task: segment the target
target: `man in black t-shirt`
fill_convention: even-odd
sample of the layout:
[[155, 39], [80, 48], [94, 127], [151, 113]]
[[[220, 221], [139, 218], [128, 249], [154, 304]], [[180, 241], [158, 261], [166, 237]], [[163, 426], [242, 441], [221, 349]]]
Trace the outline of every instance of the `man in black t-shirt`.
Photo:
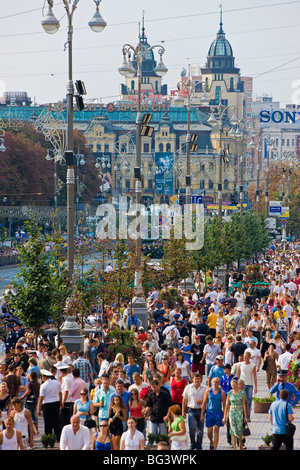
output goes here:
[[237, 363], [239, 361], [238, 358], [243, 355], [245, 350], [247, 349], [247, 345], [242, 342], [242, 337], [241, 335], [237, 335], [236, 338], [236, 342], [232, 345], [231, 350], [231, 351], [233, 355], [233, 363]]
[[205, 375], [205, 364], [199, 362], [202, 360], [203, 356], [204, 345], [201, 341], [201, 337], [197, 334], [194, 339], [195, 342], [191, 345], [192, 362], [191, 360], [192, 373], [194, 373], [198, 372], [202, 375]]

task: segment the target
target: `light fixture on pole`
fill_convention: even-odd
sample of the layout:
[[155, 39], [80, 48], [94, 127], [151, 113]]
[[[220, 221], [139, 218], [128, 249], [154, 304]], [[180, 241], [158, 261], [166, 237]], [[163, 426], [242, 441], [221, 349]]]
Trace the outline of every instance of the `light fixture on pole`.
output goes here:
[[[137, 269], [135, 275], [136, 304], [137, 303], [144, 307], [145, 303], [143, 298], [141, 280], [141, 216], [140, 209], [142, 189], [141, 168], [141, 143], [142, 129], [144, 126], [143, 134], [150, 136], [153, 132], [152, 128], [146, 124], [143, 125], [143, 121], [141, 109], [141, 100], [142, 68], [142, 64], [147, 54], [152, 50], [158, 47], [158, 52], [160, 56], [160, 61], [154, 70], [157, 76], [162, 77], [167, 73], [167, 69], [162, 60], [162, 56], [165, 51], [164, 47], [160, 45], [149, 46], [143, 42], [139, 33], [139, 44], [135, 47], [130, 44], [125, 44], [122, 49], [123, 55], [123, 61], [118, 70], [120, 74], [128, 78], [137, 77], [137, 88], [138, 92], [137, 103], [136, 130], [136, 148], [135, 177], [136, 180], [135, 187], [137, 214], [137, 226], [139, 227], [136, 240], [136, 249]], [[131, 58], [132, 54], [136, 62], [136, 68], [132, 65]]]
[[[67, 149], [65, 153], [65, 159], [67, 167], [66, 181], [67, 187], [67, 267], [69, 278], [72, 279], [74, 272], [74, 194], [75, 178], [74, 163], [73, 140], [74, 91], [73, 76], [73, 16], [80, 0], [62, 0], [66, 11], [68, 22], [67, 38], [68, 54], [68, 77], [66, 99], [67, 97]], [[60, 25], [54, 14], [52, 9], [54, 4], [54, 0], [47, 0], [48, 4], [48, 11], [41, 22], [44, 29], [48, 34], [53, 34], [58, 31]], [[99, 12], [99, 6], [102, 0], [94, 0], [96, 7], [96, 12], [89, 25], [94, 32], [102, 32], [106, 25]]]

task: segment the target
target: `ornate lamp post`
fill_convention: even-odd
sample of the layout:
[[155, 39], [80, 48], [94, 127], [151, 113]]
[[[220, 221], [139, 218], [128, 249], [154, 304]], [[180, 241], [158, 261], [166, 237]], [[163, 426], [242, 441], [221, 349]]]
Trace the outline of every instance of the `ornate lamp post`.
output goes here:
[[[67, 267], [70, 279], [72, 278], [74, 270], [74, 197], [75, 176], [74, 165], [73, 142], [73, 119], [74, 109], [73, 105], [74, 97], [73, 70], [73, 56], [72, 52], [73, 46], [73, 16], [80, 0], [62, 0], [66, 11], [68, 22], [67, 42], [68, 50], [68, 67], [67, 98], [67, 149], [65, 153], [65, 157], [67, 168], [66, 182], [67, 184]], [[45, 31], [49, 34], [53, 34], [57, 32], [60, 26], [59, 22], [53, 13], [54, 0], [47, 0], [48, 4], [48, 10], [41, 23]], [[105, 28], [106, 23], [101, 16], [99, 10], [99, 6], [102, 0], [94, 0], [96, 7], [96, 11], [89, 25], [94, 32], [101, 32]]]
[[[123, 55], [123, 61], [121, 65], [118, 69], [119, 73], [127, 78], [131, 78], [137, 76], [137, 89], [138, 93], [137, 104], [136, 131], [136, 165], [134, 169], [134, 173], [136, 181], [135, 188], [137, 211], [137, 218], [141, 232], [141, 222], [140, 206], [142, 189], [141, 170], [141, 133], [143, 125], [143, 120], [141, 110], [141, 95], [142, 73], [142, 64], [147, 54], [153, 49], [158, 48], [160, 60], [154, 70], [156, 74], [160, 77], [164, 76], [168, 70], [164, 64], [162, 58], [165, 51], [164, 47], [160, 45], [155, 45], [147, 47], [141, 40], [140, 34], [139, 37], [139, 44], [135, 47], [130, 44], [125, 44], [122, 49]], [[141, 278], [140, 266], [141, 250], [141, 233], [137, 233], [136, 246], [136, 255], [138, 268], [136, 272], [135, 279], [136, 295], [138, 299], [142, 299]], [[135, 69], [132, 63], [132, 56], [134, 57], [137, 63], [137, 69]]]

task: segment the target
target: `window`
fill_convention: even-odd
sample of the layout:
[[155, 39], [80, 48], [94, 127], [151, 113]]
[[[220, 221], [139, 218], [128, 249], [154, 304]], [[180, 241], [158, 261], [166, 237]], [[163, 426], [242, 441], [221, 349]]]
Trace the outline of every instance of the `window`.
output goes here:
[[229, 184], [228, 180], [226, 178], [224, 181], [224, 190], [228, 190]]
[[211, 180], [209, 180], [209, 189], [213, 189], [214, 185], [213, 181]]
[[286, 145], [285, 144], [285, 139], [282, 139], [282, 146]]
[[221, 94], [221, 88], [220, 86], [216, 86], [215, 93], [215, 100], [218, 104], [220, 102]]
[[290, 139], [287, 139], [286, 145], [288, 146], [286, 147], [289, 147], [290, 141]]
[[130, 189], [130, 180], [126, 179], [125, 183], [126, 189]]
[[171, 151], [171, 145], [172, 144], [168, 143], [166, 145], [166, 151], [169, 152]]
[[150, 147], [149, 143], [144, 143], [143, 145], [143, 149], [144, 153], [149, 153], [150, 149]]
[[154, 180], [150, 179], [148, 181], [148, 189], [152, 190], [153, 188], [153, 181]]
[[163, 145], [161, 142], [159, 145], [159, 151], [162, 152], [163, 152]]
[[232, 76], [230, 79], [230, 91], [233, 91], [234, 89], [234, 79]]
[[205, 180], [203, 179], [201, 180], [200, 181], [200, 189], [203, 190], [205, 189]]

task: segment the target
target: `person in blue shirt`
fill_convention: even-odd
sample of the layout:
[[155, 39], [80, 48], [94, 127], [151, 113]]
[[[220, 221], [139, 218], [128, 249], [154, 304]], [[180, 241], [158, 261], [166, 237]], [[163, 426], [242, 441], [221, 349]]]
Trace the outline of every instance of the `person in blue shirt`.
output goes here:
[[269, 417], [273, 432], [273, 450], [279, 450], [282, 444], [285, 444], [287, 450], [293, 450], [293, 437], [287, 436], [286, 431], [286, 423], [287, 419], [292, 422], [294, 419], [292, 407], [290, 403], [288, 403], [289, 393], [287, 389], [282, 389], [280, 392], [279, 400], [277, 400], [271, 404], [269, 411]]
[[224, 365], [224, 370], [223, 368], [224, 373], [221, 379], [220, 385], [221, 387], [224, 391], [227, 397], [228, 392], [232, 389], [231, 384], [232, 379], [237, 379], [237, 377], [233, 374], [231, 372], [231, 366], [229, 363]]
[[128, 318], [128, 329], [131, 329], [131, 326], [134, 325], [135, 325], [137, 329], [138, 325], [138, 319], [136, 315], [135, 316], [134, 311], [133, 309], [130, 313], [129, 311]]
[[300, 398], [300, 394], [299, 392], [293, 384], [289, 382], [287, 382], [287, 371], [283, 370], [279, 370], [277, 376], [277, 382], [270, 390], [270, 394], [272, 394], [276, 393], [276, 400], [280, 400], [280, 392], [284, 389], [288, 391], [289, 395], [287, 401], [289, 403], [293, 406], [294, 406], [299, 402]]
[[217, 357], [216, 355], [216, 364], [212, 366], [209, 372], [207, 384], [209, 388], [211, 386], [211, 382], [214, 377], [217, 377], [221, 380], [224, 375], [224, 367], [223, 362], [224, 360], [222, 355], [218, 355]]
[[128, 364], [125, 365], [124, 368], [125, 371], [127, 376], [129, 377], [131, 384], [133, 384], [133, 376], [132, 378], [133, 373], [137, 372], [141, 374], [141, 370], [139, 365], [135, 363], [135, 359], [133, 355], [128, 355]]

